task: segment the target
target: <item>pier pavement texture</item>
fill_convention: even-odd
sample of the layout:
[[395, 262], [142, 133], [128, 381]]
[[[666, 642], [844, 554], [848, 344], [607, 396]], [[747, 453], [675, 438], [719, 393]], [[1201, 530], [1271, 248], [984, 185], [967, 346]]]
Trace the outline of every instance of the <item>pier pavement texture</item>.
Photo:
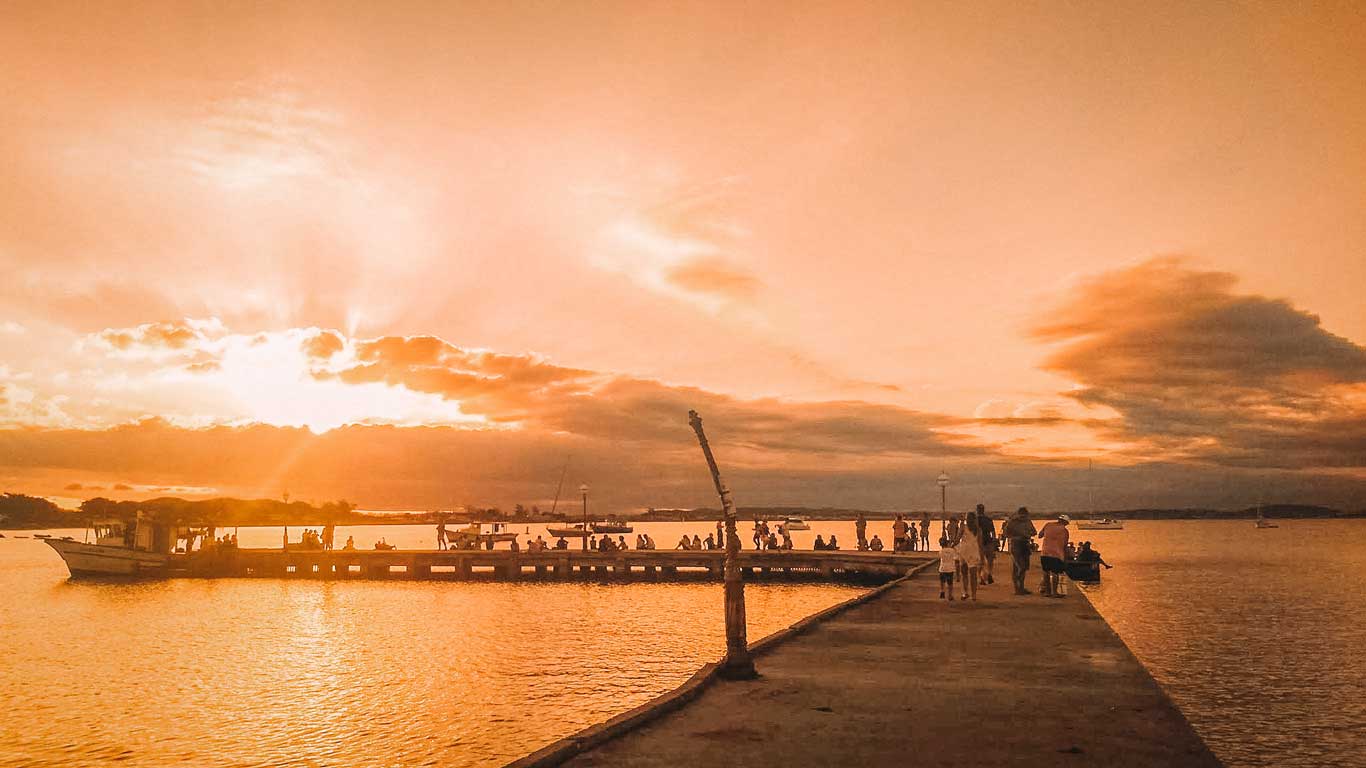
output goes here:
[[568, 761], [570, 766], [782, 766], [1038, 766], [1095, 767], [1220, 766], [1219, 762], [1154, 680], [1075, 586], [1063, 600], [1011, 595], [1008, 582], [982, 588], [977, 603], [939, 601], [937, 576], [931, 569], [904, 581], [881, 595], [778, 645], [756, 661], [762, 677], [751, 681], [718, 681], [681, 708]]

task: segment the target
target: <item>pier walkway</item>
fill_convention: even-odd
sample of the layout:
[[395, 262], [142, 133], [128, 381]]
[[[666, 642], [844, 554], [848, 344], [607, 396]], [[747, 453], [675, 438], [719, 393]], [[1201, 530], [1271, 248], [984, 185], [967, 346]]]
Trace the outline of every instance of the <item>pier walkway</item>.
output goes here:
[[[569, 549], [530, 553], [505, 550], [329, 550], [235, 549], [173, 557], [165, 575], [176, 577], [257, 577], [337, 579], [539, 580], [598, 579], [631, 580], [722, 579], [724, 551], [638, 550], [603, 552]], [[884, 581], [904, 575], [931, 558], [928, 553], [863, 552], [855, 550], [814, 551], [808, 550], [760, 551], [741, 551], [740, 562], [745, 579], [798, 579]]]
[[939, 602], [936, 574], [930, 569], [776, 646], [755, 660], [762, 677], [744, 682], [716, 681], [683, 706], [568, 761], [569, 766], [782, 766], [980, 766], [1213, 767], [1221, 765], [1160, 688], [1074, 585], [1065, 600], [1011, 595], [1008, 582], [983, 588], [978, 603]]

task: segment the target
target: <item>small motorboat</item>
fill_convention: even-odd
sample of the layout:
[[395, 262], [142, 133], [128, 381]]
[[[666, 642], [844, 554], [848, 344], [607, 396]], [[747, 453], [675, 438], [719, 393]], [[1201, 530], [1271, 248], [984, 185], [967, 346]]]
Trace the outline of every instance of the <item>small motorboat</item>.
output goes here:
[[41, 539], [45, 539], [52, 538], [50, 534], [34, 534], [32, 538]]
[[803, 531], [810, 530], [810, 525], [805, 521], [798, 517], [788, 517], [780, 524], [782, 529], [789, 531]]
[[593, 533], [600, 534], [624, 534], [633, 532], [633, 527], [624, 521], [616, 518], [601, 522], [595, 522], [591, 524], [591, 529]]
[[1077, 521], [1077, 528], [1080, 530], [1124, 530], [1124, 522], [1111, 518], [1102, 518], [1097, 520], [1081, 520]]
[[456, 549], [476, 548], [490, 543], [511, 542], [518, 538], [518, 534], [513, 531], [507, 530], [507, 526], [502, 523], [492, 523], [490, 532], [485, 532], [481, 523], [475, 522], [464, 528], [454, 529], [446, 531], [446, 539], [449, 547]]

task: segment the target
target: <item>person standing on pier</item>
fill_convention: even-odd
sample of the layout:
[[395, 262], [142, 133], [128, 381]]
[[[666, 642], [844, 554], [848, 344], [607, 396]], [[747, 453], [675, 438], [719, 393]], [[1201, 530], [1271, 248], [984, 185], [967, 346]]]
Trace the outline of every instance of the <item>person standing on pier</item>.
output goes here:
[[445, 550], [447, 547], [447, 533], [444, 520], [441, 520], [437, 527], [436, 536], [437, 538], [438, 550]]
[[864, 514], [861, 511], [857, 516], [855, 523], [857, 544], [858, 550], [863, 551], [868, 549], [868, 542], [866, 533], [867, 527], [867, 522]]
[[1031, 545], [1037, 531], [1026, 507], [1020, 507], [1017, 511], [1003, 526], [1002, 536], [1008, 540], [1012, 559], [1012, 578], [1016, 595], [1026, 595], [1031, 593], [1025, 586], [1025, 578], [1030, 567]]
[[928, 512], [923, 515], [920, 525], [921, 550], [925, 551], [929, 551], [930, 537], [930, 531], [931, 519]]
[[1063, 513], [1055, 521], [1047, 523], [1038, 533], [1038, 537], [1043, 540], [1040, 549], [1040, 560], [1043, 577], [1041, 585], [1041, 594], [1050, 597], [1063, 597], [1060, 591], [1060, 583], [1064, 573], [1066, 552], [1070, 539], [1068, 527], [1071, 519]]
[[893, 526], [893, 536], [894, 542], [893, 551], [900, 552], [908, 549], [906, 541], [908, 530], [908, 525], [904, 520], [901, 514], [897, 514]]

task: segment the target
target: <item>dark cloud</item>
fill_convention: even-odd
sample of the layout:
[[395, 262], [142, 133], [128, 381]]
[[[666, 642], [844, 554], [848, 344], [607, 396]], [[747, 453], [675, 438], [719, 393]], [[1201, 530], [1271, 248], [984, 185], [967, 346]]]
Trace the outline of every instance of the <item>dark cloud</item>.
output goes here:
[[1215, 461], [1224, 464], [1291, 468], [1366, 466], [1366, 349], [1323, 328], [1318, 317], [1277, 299], [1234, 293], [1234, 275], [1188, 269], [1179, 259], [1163, 258], [1098, 277], [1082, 285], [1031, 331], [1035, 338], [1060, 345], [1044, 366], [1075, 381], [1081, 388], [1067, 394], [1085, 404], [1112, 407], [1122, 418], [1111, 428], [1116, 438], [1135, 440], [1169, 458]]
[[[527, 430], [473, 430], [445, 427], [348, 426], [317, 435], [305, 429], [264, 426], [182, 429], [154, 419], [106, 431], [0, 429], [0, 476], [10, 490], [49, 493], [68, 482], [72, 472], [118, 490], [208, 486], [225, 495], [274, 498], [287, 489], [294, 498], [316, 500], [346, 498], [372, 508], [415, 509], [446, 508], [466, 504], [510, 506], [515, 503], [550, 505], [561, 470], [568, 464], [568, 485], [588, 482], [594, 502], [605, 514], [632, 508], [716, 505], [710, 476], [685, 417], [671, 412], [672, 431], [649, 444]], [[764, 451], [776, 461], [756, 461], [738, 438], [731, 414], [714, 410], [702, 412], [719, 463], [740, 504], [938, 509], [939, 492], [934, 480], [942, 467], [950, 473], [949, 505], [957, 510], [980, 501], [999, 511], [1024, 504], [1041, 509], [1084, 509], [1091, 488], [1100, 509], [1206, 505], [1244, 508], [1261, 500], [1314, 503], [1357, 510], [1366, 500], [1366, 483], [1351, 476], [1168, 464], [1096, 468], [1092, 474], [1075, 459], [1066, 465], [1003, 460], [993, 456], [911, 457], [867, 465], [846, 458], [796, 462], [790, 452]], [[828, 424], [812, 420], [806, 426], [818, 431]], [[836, 431], [857, 422], [835, 422]], [[51, 475], [52, 489], [41, 483]]]
[[636, 443], [674, 440], [689, 410], [695, 409], [722, 424], [735, 443], [757, 451], [858, 456], [902, 456], [911, 454], [952, 456], [982, 453], [985, 449], [968, 446], [966, 439], [940, 430], [957, 422], [948, 418], [895, 406], [853, 401], [819, 402], [790, 402], [774, 399], [744, 400], [691, 387], [674, 386], [654, 381], [560, 366], [530, 355], [513, 355], [463, 349], [432, 336], [381, 338], [356, 342], [356, 364], [321, 376], [336, 376], [348, 383], [382, 382], [459, 401], [462, 411], [499, 423], [515, 422], [530, 430]]

